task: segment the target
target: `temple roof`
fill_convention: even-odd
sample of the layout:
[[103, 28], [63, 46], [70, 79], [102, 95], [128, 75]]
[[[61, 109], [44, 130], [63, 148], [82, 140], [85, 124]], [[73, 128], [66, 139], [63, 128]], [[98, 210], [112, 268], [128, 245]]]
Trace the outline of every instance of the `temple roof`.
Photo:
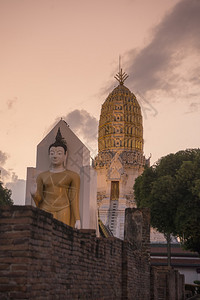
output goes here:
[[129, 76], [124, 73], [120, 74], [119, 72], [118, 78], [119, 84], [108, 96], [102, 106], [100, 118], [99, 123], [99, 134], [98, 138], [99, 152], [110, 150], [135, 150], [143, 152], [143, 133], [142, 118], [141, 109], [135, 95], [124, 85], [124, 80]]

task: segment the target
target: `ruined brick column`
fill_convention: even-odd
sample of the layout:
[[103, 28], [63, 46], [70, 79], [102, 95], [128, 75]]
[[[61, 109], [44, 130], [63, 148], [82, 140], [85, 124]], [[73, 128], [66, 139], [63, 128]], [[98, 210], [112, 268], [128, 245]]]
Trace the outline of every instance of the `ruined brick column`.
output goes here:
[[[150, 213], [149, 209], [127, 208], [125, 212], [125, 219], [124, 236], [125, 240], [123, 246], [123, 293], [124, 299], [135, 299], [150, 300]], [[139, 281], [138, 278], [142, 278], [144, 279]]]
[[132, 244], [134, 249], [137, 250], [141, 250], [142, 248], [142, 251], [150, 253], [150, 210], [147, 208], [140, 209], [138, 208], [127, 208], [125, 211], [125, 217], [124, 236], [124, 240]]

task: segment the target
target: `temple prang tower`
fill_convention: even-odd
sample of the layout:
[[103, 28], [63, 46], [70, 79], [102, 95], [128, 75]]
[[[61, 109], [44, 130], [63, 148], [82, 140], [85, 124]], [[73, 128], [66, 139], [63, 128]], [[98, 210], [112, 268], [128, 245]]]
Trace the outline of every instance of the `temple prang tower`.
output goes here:
[[124, 215], [126, 207], [135, 207], [133, 188], [134, 183], [136, 178], [143, 172], [145, 164], [150, 163], [145, 158], [143, 152], [143, 130], [141, 108], [134, 94], [124, 85], [124, 81], [129, 77], [121, 68], [119, 72], [115, 77], [120, 84], [110, 93], [105, 101], [102, 105], [98, 131], [98, 154], [94, 162], [94, 166], [97, 172], [97, 198], [99, 218], [110, 229], [114, 236], [124, 239]]

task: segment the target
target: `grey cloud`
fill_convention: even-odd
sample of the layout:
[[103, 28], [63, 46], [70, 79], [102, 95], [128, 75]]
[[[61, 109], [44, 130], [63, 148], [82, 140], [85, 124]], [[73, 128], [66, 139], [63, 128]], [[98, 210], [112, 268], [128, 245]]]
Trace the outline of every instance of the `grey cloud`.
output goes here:
[[14, 204], [19, 205], [24, 205], [25, 200], [25, 183], [26, 181], [22, 179], [19, 179], [15, 172], [12, 172], [14, 171], [10, 169], [6, 170], [6, 169], [2, 167], [5, 163], [8, 158], [8, 154], [5, 153], [0, 150], [0, 181], [4, 182], [3, 183], [7, 182], [6, 185], [7, 188], [11, 189], [12, 193], [12, 194], [11, 198], [14, 200]]
[[4, 151], [3, 153], [0, 149], [0, 167], [4, 165], [8, 157], [8, 153], [7, 155]]
[[96, 118], [92, 116], [85, 110], [78, 110], [78, 109], [69, 113], [65, 118], [66, 121], [69, 125], [73, 131], [80, 133], [83, 137], [83, 138], [89, 142], [95, 140], [93, 139], [97, 139], [97, 130], [98, 122]]
[[8, 158], [8, 154], [4, 152], [3, 153], [0, 149], [0, 180], [4, 181], [3, 182], [10, 177], [10, 171], [8, 171], [4, 168], [3, 167], [6, 162], [6, 161]]
[[[91, 115], [85, 110], [79, 110], [77, 109], [73, 111], [64, 116], [62, 116], [62, 119], [66, 121], [70, 128], [82, 141], [90, 149], [91, 153], [91, 155], [96, 152], [97, 142], [98, 121], [96, 118]], [[46, 134], [60, 121], [60, 117], [57, 117], [55, 121], [48, 129], [45, 134]]]
[[13, 97], [15, 98], [9, 99], [7, 101], [7, 106], [9, 110], [12, 109], [16, 102], [17, 102], [18, 98], [17, 97]]
[[200, 81], [200, 66], [195, 68], [192, 70], [190, 81], [194, 84], [197, 85], [199, 85]]
[[193, 103], [190, 103], [188, 111], [185, 113], [188, 114], [193, 113], [198, 111], [200, 106], [200, 103], [195, 102], [191, 102]]
[[13, 200], [15, 205], [24, 205], [25, 203], [25, 191], [26, 181], [22, 179], [19, 179], [15, 172], [14, 172], [11, 170], [7, 170], [1, 167], [0, 170], [1, 174], [0, 179], [3, 183], [7, 182], [5, 185], [6, 187], [12, 191], [12, 193], [11, 197]]
[[[172, 74], [170, 82], [165, 81], [165, 74], [169, 75], [172, 69], [181, 63], [182, 59], [192, 51], [198, 51], [200, 47], [200, 1], [198, 0], [181, 0], [174, 8], [161, 22], [154, 30], [154, 37], [148, 46], [144, 48], [136, 55], [135, 54], [136, 48], [127, 53], [128, 59], [126, 63], [126, 69], [130, 76], [126, 83], [134, 89], [137, 89], [144, 93], [150, 90], [157, 89], [166, 89], [176, 83], [172, 80], [173, 76]], [[199, 81], [197, 74], [199, 75], [197, 68], [193, 73], [193, 80]], [[179, 80], [176, 77], [175, 80]]]
[[13, 200], [15, 205], [25, 205], [25, 193], [26, 181], [22, 179], [18, 179], [17, 175], [14, 172], [12, 177], [14, 181], [8, 182], [6, 185], [6, 187], [12, 191], [12, 195], [11, 197]]
[[0, 166], [1, 177], [3, 182], [5, 181], [9, 181], [9, 180], [13, 183], [18, 181], [19, 179], [15, 172], [11, 169], [6, 170], [5, 168], [1, 167]]
[[0, 167], [0, 180], [4, 181], [3, 182], [8, 178], [10, 177], [10, 172], [5, 169], [2, 167]]
[[96, 96], [96, 98], [100, 98], [100, 103], [102, 104], [108, 96], [111, 91], [112, 93], [112, 89], [113, 89], [118, 85], [117, 82], [114, 86], [113, 83], [113, 79], [114, 77], [112, 73], [111, 78], [112, 76], [112, 80], [109, 80], [104, 86], [100, 88], [99, 92]]

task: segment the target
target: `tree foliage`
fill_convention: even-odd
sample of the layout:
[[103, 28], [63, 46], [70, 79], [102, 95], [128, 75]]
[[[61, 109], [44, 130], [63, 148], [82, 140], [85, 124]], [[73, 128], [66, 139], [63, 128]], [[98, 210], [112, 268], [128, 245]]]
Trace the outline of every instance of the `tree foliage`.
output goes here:
[[151, 224], [166, 236], [172, 234], [180, 237], [182, 243], [185, 249], [196, 251], [200, 254], [200, 187], [200, 149], [189, 149], [184, 151], [180, 151], [174, 154], [170, 154], [162, 158], [154, 165], [145, 169], [142, 175], [136, 179], [134, 187], [135, 198], [138, 207], [149, 207], [151, 211]]
[[3, 187], [3, 184], [0, 180], [0, 206], [11, 205], [13, 205], [13, 200], [11, 198], [11, 194], [12, 194], [11, 190], [10, 190], [5, 187]]

